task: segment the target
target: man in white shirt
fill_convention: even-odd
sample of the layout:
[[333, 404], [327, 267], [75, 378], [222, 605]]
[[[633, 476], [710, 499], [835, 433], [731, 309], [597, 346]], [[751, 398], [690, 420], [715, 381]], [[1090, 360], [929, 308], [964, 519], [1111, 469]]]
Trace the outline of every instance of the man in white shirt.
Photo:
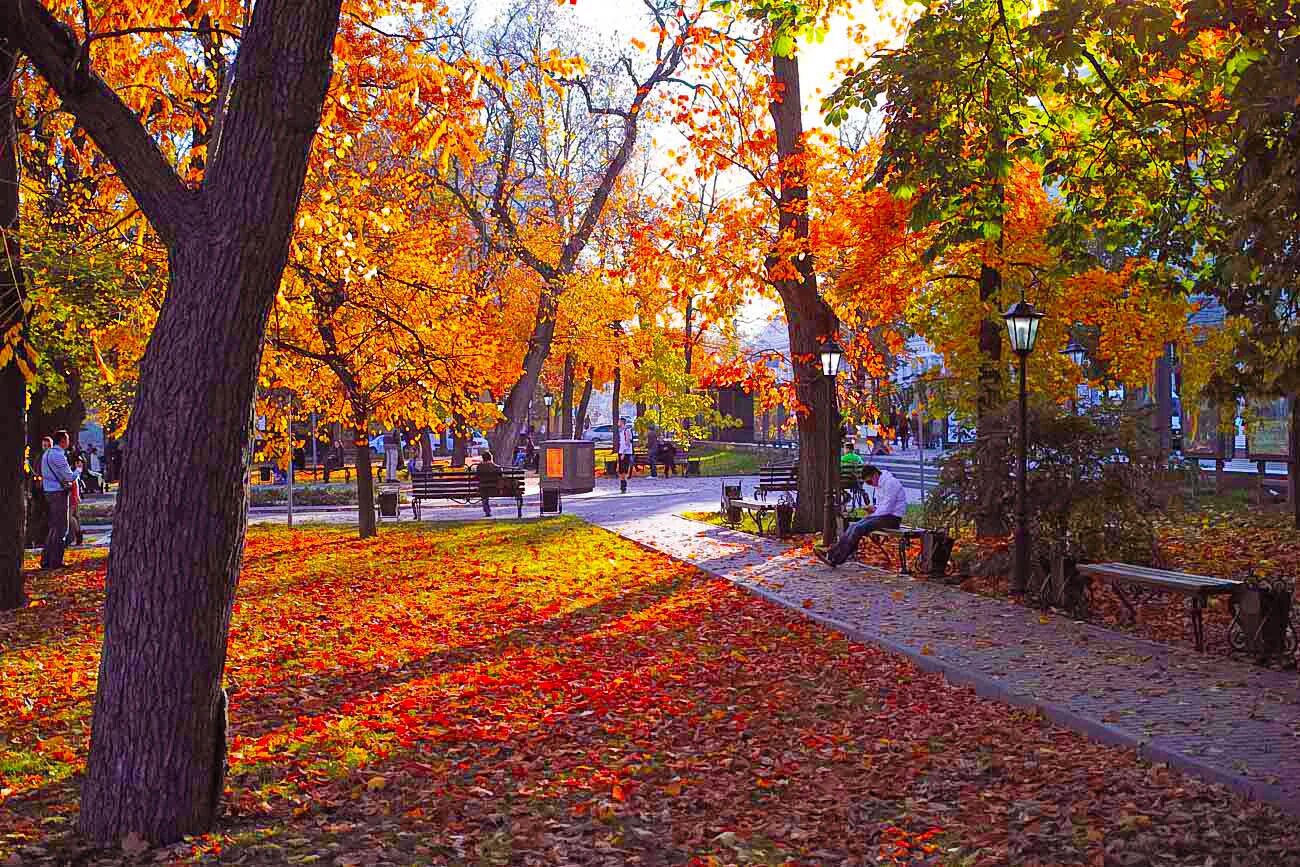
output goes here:
[[43, 493], [47, 504], [49, 529], [42, 552], [41, 565], [43, 569], [62, 568], [69, 521], [69, 490], [76, 483], [80, 474], [69, 466], [65, 451], [69, 443], [68, 431], [61, 430], [55, 433], [52, 446], [43, 452], [40, 463]]
[[893, 529], [899, 527], [906, 513], [907, 503], [906, 492], [901, 483], [889, 472], [868, 464], [863, 471], [863, 482], [875, 488], [875, 506], [868, 510], [868, 516], [850, 525], [837, 543], [824, 551], [815, 551], [818, 558], [835, 568], [854, 555], [861, 540], [872, 531], [879, 529]]
[[616, 433], [617, 440], [616, 444], [620, 485], [620, 492], [626, 493], [628, 480], [632, 472], [634, 463], [634, 446], [632, 426], [626, 418], [619, 417]]

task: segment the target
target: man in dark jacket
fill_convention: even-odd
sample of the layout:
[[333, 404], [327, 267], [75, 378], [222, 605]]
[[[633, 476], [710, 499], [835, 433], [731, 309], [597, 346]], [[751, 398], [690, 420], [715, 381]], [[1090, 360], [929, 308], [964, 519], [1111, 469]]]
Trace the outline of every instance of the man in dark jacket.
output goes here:
[[479, 487], [484, 515], [490, 517], [490, 497], [498, 493], [502, 472], [501, 467], [494, 462], [493, 455], [490, 450], [484, 450], [481, 455], [481, 460], [475, 469], [479, 482]]
[[660, 440], [660, 435], [654, 423], [647, 424], [646, 439], [647, 459], [649, 463], [649, 472], [651, 477], [657, 477], [657, 464], [659, 456]]

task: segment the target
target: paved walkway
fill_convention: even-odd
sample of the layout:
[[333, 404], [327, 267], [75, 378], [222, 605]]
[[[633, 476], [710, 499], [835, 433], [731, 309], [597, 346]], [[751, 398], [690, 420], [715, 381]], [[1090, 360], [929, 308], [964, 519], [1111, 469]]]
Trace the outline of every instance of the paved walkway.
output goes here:
[[1135, 747], [1152, 761], [1164, 761], [1300, 816], [1300, 677], [1294, 672], [1277, 672], [1219, 656], [1196, 653], [1058, 617], [1043, 617], [1035, 610], [854, 564], [835, 571], [783, 544], [661, 513], [648, 516], [592, 515], [593, 520], [633, 540], [685, 560], [864, 641], [904, 653], [926, 669], [943, 671], [952, 681], [975, 686], [982, 694], [1021, 705], [1036, 706], [1057, 722], [1101, 741]]

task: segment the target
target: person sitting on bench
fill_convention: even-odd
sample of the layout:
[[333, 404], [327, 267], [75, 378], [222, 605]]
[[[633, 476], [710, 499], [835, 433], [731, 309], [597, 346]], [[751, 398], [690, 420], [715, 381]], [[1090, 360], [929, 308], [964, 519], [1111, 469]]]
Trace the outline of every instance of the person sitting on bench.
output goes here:
[[474, 469], [479, 481], [480, 492], [482, 496], [482, 507], [485, 516], [491, 517], [490, 496], [498, 494], [502, 473], [502, 468], [494, 462], [493, 455], [490, 450], [484, 450], [481, 455], [481, 460]]
[[861, 540], [871, 532], [882, 529], [895, 529], [899, 527], [906, 512], [907, 503], [906, 492], [898, 479], [889, 472], [867, 463], [863, 471], [863, 481], [876, 489], [874, 508], [869, 509], [866, 517], [850, 525], [835, 545], [825, 550], [815, 550], [816, 557], [833, 567], [837, 567], [855, 554]]

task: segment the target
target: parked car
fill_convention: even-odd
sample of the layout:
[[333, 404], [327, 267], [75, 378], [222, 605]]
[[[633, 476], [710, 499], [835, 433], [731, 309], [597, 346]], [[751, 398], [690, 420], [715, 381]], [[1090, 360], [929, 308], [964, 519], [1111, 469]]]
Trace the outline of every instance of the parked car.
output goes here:
[[[584, 433], [583, 438], [598, 443], [608, 443], [613, 444], [616, 427], [610, 424], [602, 424], [590, 428]], [[633, 433], [633, 441], [636, 442], [639, 438], [634, 428]]]

